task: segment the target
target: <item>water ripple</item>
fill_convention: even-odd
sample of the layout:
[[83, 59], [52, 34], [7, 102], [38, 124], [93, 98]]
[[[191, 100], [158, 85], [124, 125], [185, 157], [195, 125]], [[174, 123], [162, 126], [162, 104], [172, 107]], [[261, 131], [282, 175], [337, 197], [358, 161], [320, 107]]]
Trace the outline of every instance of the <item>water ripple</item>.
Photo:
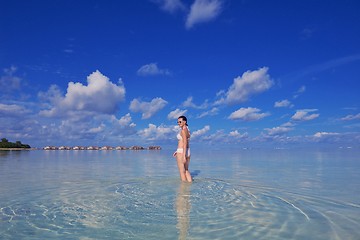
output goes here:
[[40, 238], [63, 239], [69, 237], [75, 239], [145, 239], [266, 239], [354, 239], [360, 235], [359, 228], [359, 217], [360, 209], [357, 204], [338, 201], [260, 186], [244, 185], [218, 179], [198, 178], [193, 184], [181, 183], [176, 179], [143, 178], [120, 182], [88, 182], [85, 187], [73, 186], [71, 182], [56, 194], [38, 197], [29, 202], [24, 199], [18, 199], [5, 206], [0, 206], [0, 235], [2, 239], [36, 239]]

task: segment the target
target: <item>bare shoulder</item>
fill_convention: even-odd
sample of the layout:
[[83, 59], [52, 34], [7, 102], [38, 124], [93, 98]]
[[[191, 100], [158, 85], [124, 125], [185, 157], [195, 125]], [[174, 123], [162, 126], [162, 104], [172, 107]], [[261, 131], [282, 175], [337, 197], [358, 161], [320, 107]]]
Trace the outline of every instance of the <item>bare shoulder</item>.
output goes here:
[[187, 135], [187, 129], [186, 128], [182, 128], [181, 133], [183, 135]]
[[189, 127], [186, 127], [183, 129], [185, 134], [189, 139], [190, 135], [190, 132], [188, 128]]

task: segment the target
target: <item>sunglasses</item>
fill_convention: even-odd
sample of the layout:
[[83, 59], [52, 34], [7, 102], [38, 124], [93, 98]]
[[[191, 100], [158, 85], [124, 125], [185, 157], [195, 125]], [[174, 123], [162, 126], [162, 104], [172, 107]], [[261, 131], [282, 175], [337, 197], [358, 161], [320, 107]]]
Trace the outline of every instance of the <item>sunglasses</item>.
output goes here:
[[181, 121], [177, 121], [178, 124], [181, 124], [183, 122]]

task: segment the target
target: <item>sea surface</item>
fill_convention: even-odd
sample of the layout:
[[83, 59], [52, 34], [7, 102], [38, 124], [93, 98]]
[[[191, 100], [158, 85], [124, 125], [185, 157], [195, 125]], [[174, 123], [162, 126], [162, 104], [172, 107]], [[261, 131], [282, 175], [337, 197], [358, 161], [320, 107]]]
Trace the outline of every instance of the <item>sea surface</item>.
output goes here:
[[190, 169], [195, 181], [191, 184], [180, 182], [176, 163], [171, 150], [79, 151], [67, 150], [47, 151], [43, 150], [23, 151], [0, 151], [0, 240], [12, 239], [79, 239], [83, 240], [100, 239], [312, 239], [360, 239], [360, 150], [343, 148], [315, 150], [301, 149], [267, 149], [197, 150], [195, 147], [192, 151]]

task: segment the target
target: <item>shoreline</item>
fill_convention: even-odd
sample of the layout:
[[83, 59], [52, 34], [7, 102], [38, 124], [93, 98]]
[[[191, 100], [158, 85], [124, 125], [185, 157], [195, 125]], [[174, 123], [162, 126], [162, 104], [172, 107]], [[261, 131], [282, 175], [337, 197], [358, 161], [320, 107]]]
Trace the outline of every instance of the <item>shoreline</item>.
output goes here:
[[136, 146], [132, 146], [134, 147], [122, 147], [118, 148], [112, 147], [105, 147], [99, 148], [101, 147], [90, 148], [84, 147], [76, 148], [78, 147], [72, 148], [74, 147], [64, 148], [60, 148], [56, 147], [50, 148], [6, 148], [0, 148], [0, 151], [28, 151], [35, 150], [54, 151], [101, 151], [126, 150], [159, 150], [163, 149], [159, 146], [142, 147]]
[[26, 151], [31, 150], [39, 150], [36, 148], [0, 148], [0, 151], [15, 151], [28, 150]]

